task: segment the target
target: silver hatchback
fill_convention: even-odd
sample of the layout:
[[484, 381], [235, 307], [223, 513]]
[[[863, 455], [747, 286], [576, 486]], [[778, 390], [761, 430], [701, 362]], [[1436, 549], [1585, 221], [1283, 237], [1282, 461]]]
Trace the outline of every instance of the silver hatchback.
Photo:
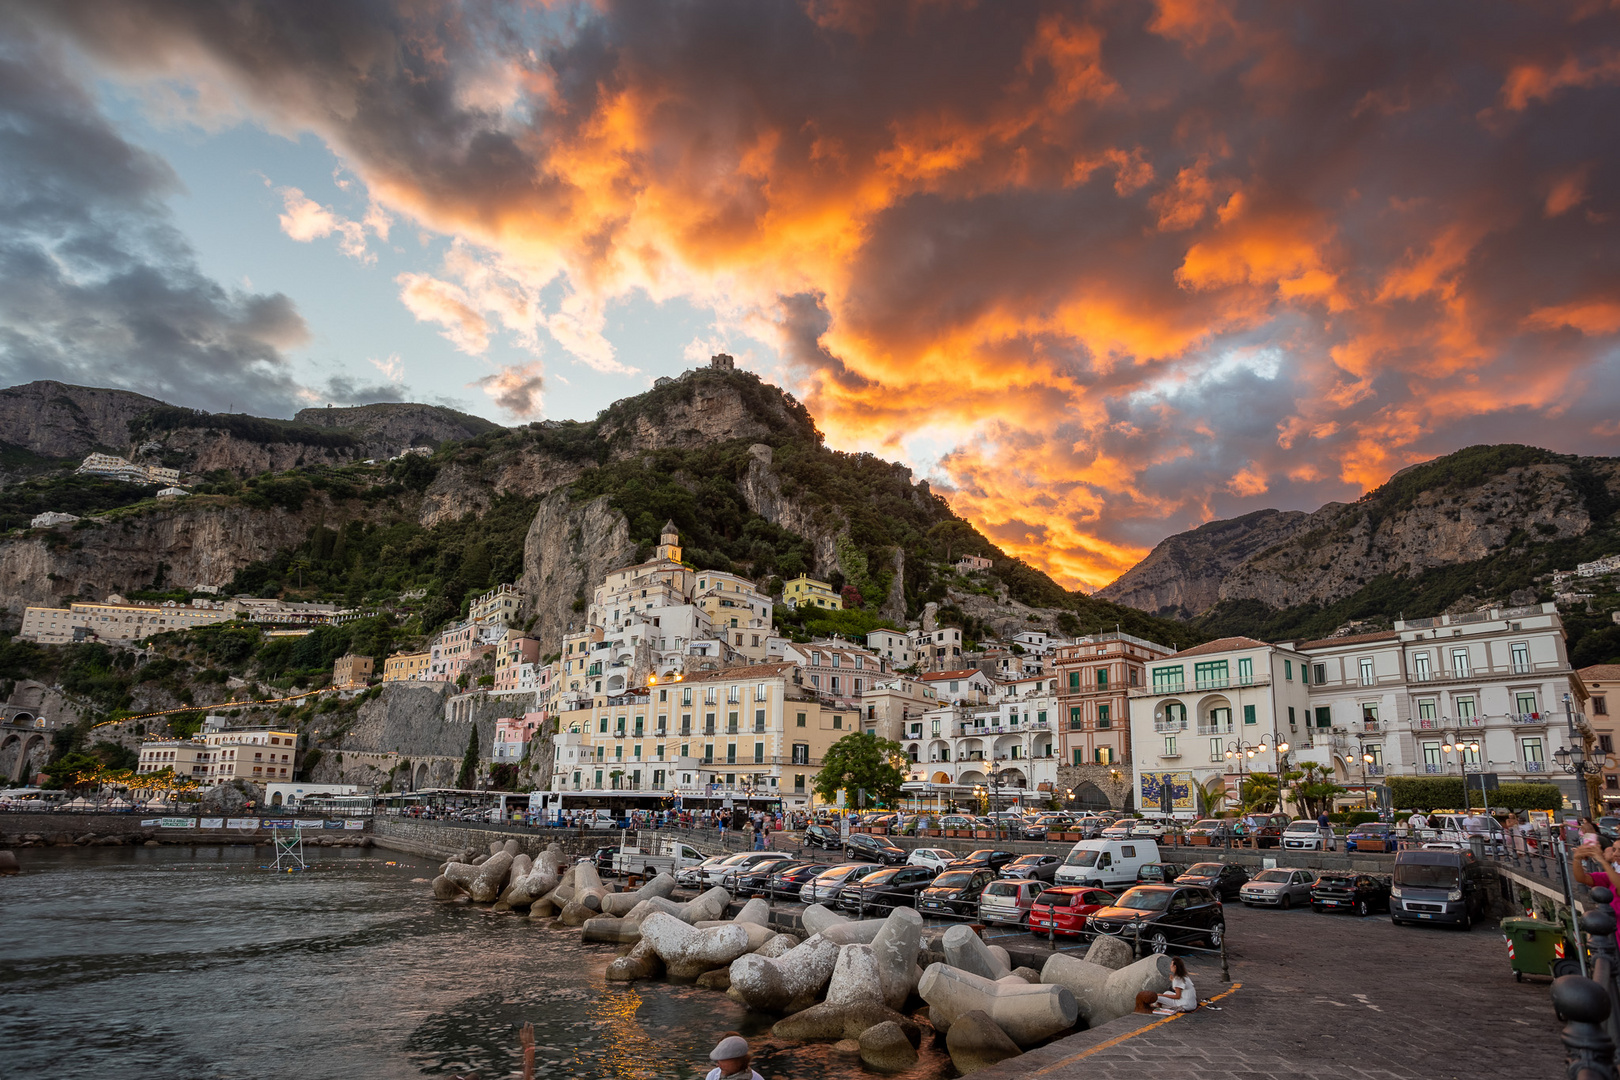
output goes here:
[[1314, 871], [1284, 868], [1274, 868], [1261, 871], [1239, 888], [1239, 900], [1247, 906], [1271, 906], [1286, 909], [1296, 903], [1309, 904], [1311, 899], [1311, 887], [1317, 877]]
[[1021, 880], [997, 880], [986, 886], [979, 899], [979, 920], [984, 924], [1026, 925], [1035, 899], [1047, 886], [1045, 882], [1025, 879]]

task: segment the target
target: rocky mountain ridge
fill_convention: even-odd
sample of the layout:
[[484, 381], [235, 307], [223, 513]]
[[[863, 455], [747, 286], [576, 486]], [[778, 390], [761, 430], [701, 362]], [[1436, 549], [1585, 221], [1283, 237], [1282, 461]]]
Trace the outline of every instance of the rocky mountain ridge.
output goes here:
[[[1354, 504], [1330, 503], [1313, 512], [1262, 510], [1235, 519], [1213, 522], [1163, 540], [1145, 559], [1095, 595], [1171, 618], [1199, 618], [1239, 604], [1277, 612], [1306, 607], [1327, 608], [1351, 599], [1377, 582], [1407, 582], [1518, 552], [1525, 568], [1551, 559], [1551, 570], [1589, 542], [1601, 547], [1620, 507], [1620, 458], [1572, 457], [1524, 446], [1479, 446], [1406, 469]], [[1489, 599], [1492, 588], [1527, 587], [1532, 579], [1503, 577], [1498, 568], [1468, 598]]]

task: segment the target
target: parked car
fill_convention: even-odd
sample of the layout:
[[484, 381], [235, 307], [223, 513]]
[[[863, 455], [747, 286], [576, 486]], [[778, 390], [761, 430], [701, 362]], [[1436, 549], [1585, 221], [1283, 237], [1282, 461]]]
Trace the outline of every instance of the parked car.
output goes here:
[[[757, 895], [766, 895], [771, 878], [778, 874], [803, 866], [812, 865], [812, 861], [789, 855], [786, 859], [763, 860], [741, 868], [729, 879], [727, 886], [735, 896], [747, 897]], [[824, 869], [830, 864], [822, 863]]]
[[1058, 856], [1047, 854], [1025, 854], [1006, 864], [1000, 869], [998, 876], [1003, 879], [1012, 879], [1019, 878], [1045, 881], [1050, 884], [1054, 880], [1056, 872], [1062, 861]]
[[1099, 816], [1084, 816], [1075, 821], [1064, 831], [1078, 832], [1082, 839], [1093, 839], [1099, 837], [1103, 829], [1110, 824], [1109, 820]]
[[1389, 902], [1392, 921], [1396, 923], [1436, 922], [1451, 923], [1468, 930], [1475, 919], [1484, 915], [1491, 875], [1471, 852], [1427, 849], [1407, 850], [1397, 853]]
[[1126, 840], [1098, 838], [1076, 842], [1064, 859], [1055, 876], [1056, 884], [1077, 884], [1098, 887], [1126, 886], [1134, 882], [1142, 864], [1159, 862], [1159, 853], [1156, 841], [1147, 838]]
[[846, 910], [859, 911], [881, 915], [901, 906], [915, 906], [918, 894], [928, 888], [937, 875], [931, 868], [920, 866], [901, 866], [881, 869], [843, 887], [839, 892], [838, 906]]
[[1046, 887], [1045, 882], [1026, 880], [996, 880], [987, 885], [979, 899], [979, 920], [984, 924], [1026, 925], [1035, 899]]
[[976, 868], [982, 867], [996, 872], [1018, 857], [1015, 853], [990, 849], [978, 849], [953, 861], [946, 867], [951, 869]]
[[845, 857], [865, 859], [886, 864], [904, 864], [908, 857], [908, 851], [882, 838], [864, 834], [852, 834], [843, 841]]
[[818, 847], [827, 850], [836, 850], [842, 846], [842, 839], [836, 826], [820, 824], [810, 824], [805, 828], [803, 839], [805, 845], [811, 847]]
[[1620, 841], [1620, 817], [1610, 815], [1606, 815], [1597, 819], [1596, 823], [1600, 839], [1607, 848]]
[[785, 864], [795, 861], [791, 853], [772, 851], [747, 853], [744, 859], [732, 864], [723, 865], [711, 877], [711, 883], [719, 885], [735, 893], [741, 890], [741, 878], [745, 875], [772, 864]]
[[1098, 910], [1089, 917], [1088, 925], [1091, 930], [1140, 941], [1143, 952], [1164, 953], [1170, 946], [1203, 939], [1212, 947], [1219, 947], [1224, 935], [1224, 909], [1219, 897], [1208, 888], [1182, 885], [1162, 886], [1144, 885], [1131, 888], [1112, 906]]
[[1312, 888], [1310, 897], [1313, 910], [1320, 912], [1330, 910], [1352, 910], [1358, 915], [1364, 916], [1375, 910], [1389, 910], [1390, 885], [1387, 880], [1366, 874], [1346, 872], [1324, 872], [1317, 879]]
[[1075, 936], [1085, 930], [1090, 915], [1117, 902], [1117, 894], [1101, 889], [1079, 886], [1060, 886], [1043, 890], [1032, 905], [1028, 923], [1031, 933], [1053, 932], [1058, 936]]
[[1237, 897], [1247, 906], [1271, 906], [1287, 909], [1298, 903], [1310, 903], [1312, 898], [1312, 886], [1317, 874], [1307, 870], [1279, 868], [1264, 869], [1239, 888]]
[[752, 852], [742, 852], [728, 855], [711, 864], [705, 864], [700, 867], [701, 872], [699, 886], [708, 887], [719, 883], [720, 876], [727, 871], [739, 866]]
[[764, 890], [768, 897], [777, 899], [794, 900], [800, 899], [803, 886], [833, 867], [825, 862], [800, 862], [780, 866], [770, 866], [768, 879]]
[[1246, 815], [1241, 818], [1243, 836], [1253, 839], [1257, 848], [1280, 847], [1283, 832], [1290, 823], [1289, 816], [1279, 813], [1257, 813]]
[[918, 865], [927, 866], [939, 872], [957, 859], [956, 854], [946, 849], [936, 848], [918, 848], [912, 850], [907, 860], [907, 865]]
[[1223, 844], [1234, 834], [1230, 821], [1223, 819], [1202, 819], [1193, 823], [1186, 831], [1186, 835], [1189, 840], [1196, 838], [1205, 838], [1211, 844]]
[[677, 871], [675, 875], [678, 885], [688, 887], [701, 886], [706, 879], [705, 874], [707, 870], [727, 860], [732, 855], [721, 855], [710, 857], [695, 865], [684, 867]]
[[599, 874], [612, 874], [614, 859], [620, 852], [620, 846], [601, 847], [597, 849], [592, 857]]
[[1100, 837], [1104, 839], [1126, 839], [1130, 837], [1136, 823], [1135, 819], [1123, 818], [1100, 831]]
[[947, 814], [940, 817], [940, 828], [947, 830], [961, 830], [975, 828], [976, 820], [971, 816], [959, 814]]
[[924, 915], [973, 917], [977, 915], [979, 898], [986, 886], [995, 880], [993, 872], [985, 868], [965, 869], [944, 869], [918, 897], [917, 908]]
[[834, 904], [842, 887], [882, 868], [881, 864], [867, 863], [851, 863], [832, 867], [801, 887], [800, 900], [807, 904], [811, 903]]
[[1131, 837], [1146, 837], [1156, 839], [1163, 837], [1167, 830], [1167, 825], [1162, 819], [1145, 817], [1136, 821], [1131, 825]]
[[1398, 842], [1393, 825], [1382, 822], [1366, 822], [1352, 828], [1345, 838], [1345, 851], [1394, 851]]
[[1046, 840], [1049, 830], [1045, 819], [1026, 819], [1012, 822], [1009, 835], [1018, 839], [1033, 841]]
[[1175, 880], [1175, 884], [1201, 886], [1216, 892], [1224, 899], [1230, 899], [1238, 895], [1242, 887], [1250, 878], [1244, 866], [1234, 863], [1205, 862], [1195, 864]]
[[1302, 818], [1290, 822], [1282, 831], [1282, 847], [1287, 850], [1335, 850], [1337, 846], [1337, 838], [1331, 829], [1324, 832], [1314, 819]]
[[1188, 868], [1178, 864], [1153, 862], [1141, 864], [1137, 870], [1136, 884], [1171, 884]]

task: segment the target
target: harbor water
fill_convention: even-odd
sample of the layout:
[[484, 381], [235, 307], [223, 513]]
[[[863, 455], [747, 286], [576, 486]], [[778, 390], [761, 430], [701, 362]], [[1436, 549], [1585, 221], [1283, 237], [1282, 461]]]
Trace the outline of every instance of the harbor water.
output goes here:
[[[751, 1014], [722, 994], [669, 983], [608, 984], [603, 976], [614, 949], [580, 943], [578, 931], [550, 930], [513, 916], [432, 901], [428, 889], [433, 863], [376, 849], [311, 849], [309, 871], [281, 874], [266, 868], [268, 847], [22, 849], [23, 874], [0, 879], [0, 1077], [210, 1080], [386, 1078], [476, 1073], [485, 1080], [516, 1075], [522, 1064], [516, 1028], [527, 1020], [536, 1027], [538, 1077], [656, 1080], [702, 1076], [718, 1034], [733, 1029], [749, 1037], [757, 1050], [755, 1067], [770, 1080], [814, 1080], [863, 1074], [858, 1061], [825, 1045], [784, 1044], [769, 1038], [770, 1017]], [[949, 1071], [942, 1053], [929, 1051], [910, 1076], [933, 1079]]]

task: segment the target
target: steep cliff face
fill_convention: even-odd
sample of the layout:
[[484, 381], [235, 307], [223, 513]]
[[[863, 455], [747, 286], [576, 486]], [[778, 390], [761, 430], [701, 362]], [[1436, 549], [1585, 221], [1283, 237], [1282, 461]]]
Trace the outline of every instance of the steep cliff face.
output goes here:
[[[798, 534], [811, 542], [815, 556], [815, 572], [826, 574], [838, 567], [837, 536], [848, 530], [848, 522], [828, 507], [809, 507], [784, 495], [780, 481], [773, 469], [773, 449], [766, 444], [755, 444], [749, 449], [750, 459], [747, 471], [737, 485], [750, 510], [771, 523]], [[902, 613], [904, 608], [902, 591]]]
[[442, 407], [416, 403], [378, 403], [351, 407], [308, 408], [296, 413], [295, 422], [318, 427], [347, 431], [363, 442], [366, 457], [385, 458], [395, 456], [410, 447], [423, 446], [437, 447], [441, 442], [465, 440], [498, 429], [499, 425], [481, 418]]
[[99, 448], [121, 452], [130, 442], [129, 422], [163, 403], [155, 399], [127, 391], [81, 387], [50, 381], [39, 381], [0, 390], [0, 441], [46, 457], [77, 458]]
[[457, 521], [469, 513], [480, 516], [487, 511], [495, 497], [503, 495], [539, 496], [569, 485], [579, 478], [585, 468], [581, 463], [564, 460], [531, 447], [502, 455], [484, 468], [453, 462], [443, 468], [425, 491], [418, 517], [420, 525], [430, 528], [443, 521]]
[[1277, 610], [1310, 604], [1327, 605], [1350, 596], [1383, 574], [1408, 579], [1429, 570], [1483, 560], [1516, 545], [1530, 546], [1584, 536], [1593, 526], [1593, 506], [1606, 510], [1620, 494], [1620, 459], [1571, 458], [1520, 447], [1476, 447], [1405, 471], [1354, 504], [1329, 504], [1312, 513], [1261, 511], [1235, 520], [1214, 522], [1164, 541], [1144, 560], [1096, 595], [1150, 611], [1195, 617], [1223, 601], [1256, 601]]
[[573, 610], [576, 597], [588, 598], [609, 571], [632, 562], [636, 549], [629, 536], [628, 522], [622, 513], [612, 508], [606, 495], [584, 502], [573, 502], [566, 487], [553, 492], [541, 501], [524, 543], [524, 569], [519, 588], [529, 596], [536, 621], [532, 632], [540, 639], [542, 654], [559, 651], [563, 634], [584, 624], [584, 612]]
[[155, 579], [182, 586], [227, 584], [239, 568], [301, 541], [314, 521], [335, 516], [322, 500], [313, 498], [302, 513], [251, 509], [210, 497], [196, 497], [174, 507], [82, 528], [34, 532], [0, 544], [0, 604], [17, 613], [29, 605], [55, 605], [66, 595], [103, 598], [109, 594], [149, 587]]
[[789, 396], [770, 386], [715, 371], [697, 370], [645, 394], [615, 403], [602, 413], [598, 425], [597, 436], [614, 447], [615, 457], [669, 448], [690, 449], [714, 443], [744, 439], [765, 440], [789, 434], [804, 435], [815, 432], [807, 413]]
[[266, 472], [279, 472], [307, 465], [336, 465], [372, 457], [360, 445], [315, 445], [298, 441], [270, 442], [238, 437], [227, 431], [199, 427], [174, 430], [142, 444], [148, 451], [141, 457], [171, 462], [191, 473], [205, 474], [217, 470], [225, 470], [240, 478], [259, 475]]

